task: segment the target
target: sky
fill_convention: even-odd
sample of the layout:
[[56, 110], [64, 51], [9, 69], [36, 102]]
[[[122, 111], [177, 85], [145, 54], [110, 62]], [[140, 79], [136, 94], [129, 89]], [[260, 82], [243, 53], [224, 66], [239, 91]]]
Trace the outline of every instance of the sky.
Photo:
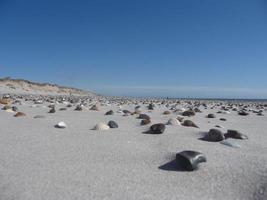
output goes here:
[[207, 0], [43, 0], [0, 0], [0, 77], [22, 78], [40, 82], [48, 82], [90, 90], [106, 95], [135, 96], [201, 98], [267, 98], [267, 0], [225, 0], [221, 1]]

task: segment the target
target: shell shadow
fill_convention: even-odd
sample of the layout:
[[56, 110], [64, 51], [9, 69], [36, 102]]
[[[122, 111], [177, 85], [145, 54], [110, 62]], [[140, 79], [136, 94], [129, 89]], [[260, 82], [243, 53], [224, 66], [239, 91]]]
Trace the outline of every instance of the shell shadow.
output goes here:
[[182, 167], [182, 166], [177, 163], [175, 159], [162, 165], [158, 167], [159, 169], [167, 171], [171, 171], [182, 172], [188, 171]]
[[144, 131], [141, 133], [146, 134], [153, 134], [151, 130], [147, 130], [149, 131]]
[[54, 125], [55, 128], [61, 129], [65, 129], [65, 127], [61, 127], [58, 125]]

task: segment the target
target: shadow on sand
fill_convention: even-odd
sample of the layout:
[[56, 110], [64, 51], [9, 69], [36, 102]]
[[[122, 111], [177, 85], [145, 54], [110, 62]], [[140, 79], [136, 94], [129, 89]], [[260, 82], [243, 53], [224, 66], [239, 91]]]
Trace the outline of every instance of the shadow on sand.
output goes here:
[[173, 160], [160, 166], [158, 168], [162, 170], [169, 171], [173, 171], [184, 172], [188, 170], [186, 170], [180, 165], [175, 161], [177, 160]]

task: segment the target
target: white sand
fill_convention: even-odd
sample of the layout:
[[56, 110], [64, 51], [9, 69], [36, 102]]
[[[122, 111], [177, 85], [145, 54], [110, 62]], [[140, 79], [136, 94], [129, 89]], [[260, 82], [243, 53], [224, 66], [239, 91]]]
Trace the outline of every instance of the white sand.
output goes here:
[[[179, 126], [168, 126], [165, 132], [161, 135], [142, 134], [149, 126], [140, 126], [140, 120], [133, 116], [124, 117], [117, 113], [118, 108], [114, 106], [101, 107], [101, 111], [74, 111], [74, 106], [66, 111], [57, 111], [65, 105], [58, 105], [56, 114], [48, 114], [49, 109], [41, 107], [32, 108], [30, 102], [25, 105], [18, 106], [19, 110], [26, 113], [26, 117], [16, 118], [10, 113], [0, 110], [0, 200], [70, 200], [77, 199], [81, 200], [98, 199], [149, 199], [154, 200], [201, 199], [205, 200], [212, 199], [267, 199], [267, 117], [252, 115], [242, 117], [233, 112], [229, 114], [217, 114], [217, 119], [208, 119], [204, 117], [209, 113], [214, 113], [218, 110], [206, 110], [191, 118], [201, 129]], [[200, 131], [206, 131], [218, 124], [223, 126], [225, 131], [229, 129], [236, 129], [248, 135], [249, 140], [235, 140], [242, 148], [233, 148], [217, 143], [207, 142], [199, 140]], [[204, 153], [208, 159], [207, 163], [201, 163], [199, 170], [191, 172], [178, 171], [171, 165], [164, 165], [172, 160], [175, 154], [184, 150], [195, 150]], [[175, 114], [167, 115], [161, 115], [166, 108], [158, 108], [150, 113], [146, 108], [142, 107], [143, 112], [151, 116], [152, 123], [161, 122], [167, 122], [169, 118], [177, 116]], [[100, 132], [91, 130], [98, 122], [106, 122], [113, 120], [119, 124], [119, 128]], [[67, 129], [58, 129], [53, 126], [63, 120], [67, 125]], [[103, 115], [110, 109], [115, 110], [115, 115], [111, 116]], [[36, 115], [45, 115], [46, 119], [32, 119]], [[134, 111], [134, 106], [126, 106], [122, 108]], [[223, 116], [229, 121], [223, 122], [218, 119]], [[159, 169], [161, 165], [164, 169]]]

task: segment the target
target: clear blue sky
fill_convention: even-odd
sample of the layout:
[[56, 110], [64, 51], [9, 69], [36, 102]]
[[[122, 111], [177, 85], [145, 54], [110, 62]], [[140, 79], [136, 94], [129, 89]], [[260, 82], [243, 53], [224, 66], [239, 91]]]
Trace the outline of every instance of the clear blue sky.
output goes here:
[[0, 77], [8, 76], [42, 82], [50, 82], [93, 90], [102, 94], [148, 96], [195, 97], [258, 98], [267, 98], [267, 2], [263, 0], [223, 0], [219, 1], [211, 0], [0, 0]]

